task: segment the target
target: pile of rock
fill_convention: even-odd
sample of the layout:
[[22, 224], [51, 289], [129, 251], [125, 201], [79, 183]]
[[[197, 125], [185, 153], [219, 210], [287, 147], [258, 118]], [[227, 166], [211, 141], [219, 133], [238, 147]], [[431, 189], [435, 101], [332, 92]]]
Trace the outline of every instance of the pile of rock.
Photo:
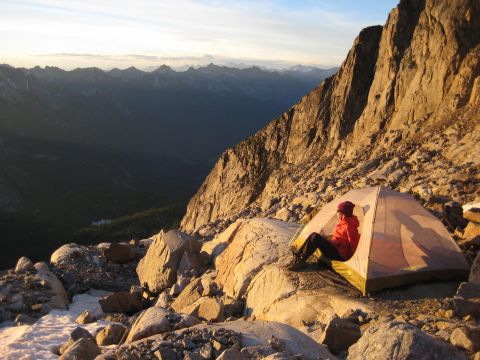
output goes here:
[[186, 330], [181, 333], [171, 333], [165, 334], [158, 340], [153, 343], [151, 351], [160, 359], [168, 358], [169, 357], [179, 359], [185, 358], [188, 359], [216, 359], [225, 351], [234, 347], [240, 352], [241, 340], [241, 334], [221, 328], [215, 329], [204, 328], [202, 329], [194, 328]]
[[[480, 292], [478, 280], [480, 257], [475, 260], [469, 283], [441, 285], [418, 285], [405, 290], [390, 290], [391, 296], [364, 298], [331, 271], [312, 265], [312, 271], [292, 272], [285, 269], [292, 257], [287, 244], [299, 225], [272, 219], [242, 219], [234, 222], [224, 231], [208, 242], [201, 242], [179, 231], [162, 232], [153, 238], [150, 246], [140, 262], [133, 260], [132, 251], [138, 244], [103, 245], [88, 247], [69, 244], [52, 256], [56, 271], [60, 271], [64, 280], [68, 275], [67, 269], [74, 269], [84, 287], [95, 284], [108, 289], [113, 284], [100, 281], [105, 274], [89, 279], [90, 271], [102, 272], [107, 269], [107, 278], [117, 266], [118, 276], [125, 278], [124, 270], [132, 271], [135, 267], [143, 287], [121, 284], [123, 291], [116, 291], [103, 297], [99, 302], [104, 315], [83, 312], [76, 321], [80, 324], [88, 324], [101, 318], [112, 321], [93, 335], [82, 329], [76, 329], [69, 340], [57, 350], [63, 359], [84, 358], [124, 359], [268, 359], [317, 358], [334, 358], [333, 354], [350, 359], [396, 357], [399, 343], [400, 353], [408, 357], [420, 349], [433, 357], [446, 353], [451, 359], [462, 358], [464, 352], [472, 356], [478, 351]], [[50, 275], [56, 278], [45, 263], [33, 265], [27, 258], [18, 261], [16, 270], [5, 274], [6, 288], [12, 290], [22, 284], [22, 298], [28, 298], [26, 288], [39, 291]], [[371, 346], [376, 342], [382, 342], [382, 348]], [[393, 316], [380, 316], [389, 313]]]
[[107, 351], [102, 355], [101, 359], [123, 359], [126, 355], [130, 359], [156, 359], [225, 360], [272, 359], [333, 359], [334, 357], [326, 348], [302, 333], [284, 324], [270, 322], [246, 321], [239, 320], [225, 323], [199, 325], [186, 329], [157, 335], [122, 346], [117, 349]]
[[348, 355], [347, 359], [351, 360], [360, 359], [404, 359], [417, 357], [435, 359], [465, 359], [464, 354], [457, 350], [452, 345], [426, 334], [416, 327], [403, 322], [391, 321], [384, 322], [380, 321], [371, 324], [358, 341], [348, 349]]
[[148, 241], [143, 241], [133, 244], [102, 243], [97, 245], [89, 246], [83, 246], [71, 243], [62, 246], [53, 253], [50, 260], [53, 270], [62, 282], [70, 296], [87, 291], [89, 288], [111, 291], [128, 291], [133, 285], [139, 285], [135, 270], [139, 260], [145, 253], [150, 242]]
[[9, 270], [3, 273], [0, 277], [0, 322], [15, 320], [17, 324], [33, 323], [38, 318], [46, 314], [53, 309], [66, 309], [68, 304], [68, 297], [60, 281], [44, 262], [39, 262], [34, 265], [27, 257], [23, 257], [18, 260], [15, 270]]
[[160, 307], [150, 307], [138, 316], [133, 324], [125, 341], [127, 344], [153, 335], [160, 334], [184, 328], [187, 328], [201, 323], [201, 321], [195, 317], [184, 314], [175, 313]]
[[[149, 248], [146, 254], [140, 261], [136, 270], [141, 284], [151, 292], [157, 294], [177, 283], [177, 287], [183, 286], [189, 282], [181, 279], [188, 278], [198, 275], [204, 270], [209, 259], [203, 257], [200, 253], [201, 245], [198, 241], [186, 234], [175, 230], [167, 232], [161, 232], [153, 238], [153, 242]], [[178, 289], [173, 291], [178, 292]]]
[[53, 351], [58, 355], [60, 355], [60, 359], [67, 360], [80, 359], [87, 360], [94, 359], [101, 354], [103, 346], [115, 345], [119, 344], [124, 337], [127, 330], [125, 325], [117, 323], [111, 323], [104, 327], [99, 329], [95, 335], [93, 335], [88, 331], [78, 326], [70, 335], [67, 341]]
[[[249, 192], [243, 191], [233, 192], [231, 196], [217, 201], [231, 204], [247, 202], [251, 199], [256, 199], [240, 211], [226, 215], [222, 218], [217, 218], [209, 223], [204, 223], [203, 211], [196, 216], [196, 229], [187, 220], [193, 221], [192, 214], [187, 214], [182, 227], [192, 233], [210, 240], [239, 218], [268, 217], [290, 222], [297, 222], [307, 215], [313, 210], [352, 189], [379, 185], [388, 187], [397, 191], [411, 193], [433, 213], [443, 220], [447, 218], [442, 207], [454, 204], [460, 211], [460, 223], [456, 221], [444, 222], [454, 232], [457, 226], [462, 234], [467, 222], [462, 218], [461, 205], [479, 198], [480, 170], [478, 165], [448, 157], [439, 144], [447, 148], [457, 146], [461, 130], [454, 124], [443, 131], [447, 134], [437, 134], [426, 141], [419, 143], [412, 141], [399, 144], [397, 148], [382, 148], [374, 152], [367, 151], [363, 153], [353, 154], [347, 159], [339, 157], [328, 158], [322, 157], [313, 157], [304, 163], [288, 166], [274, 173], [263, 187], [262, 193], [254, 197]], [[471, 231], [478, 231], [478, 227], [469, 224], [465, 237], [471, 236]]]

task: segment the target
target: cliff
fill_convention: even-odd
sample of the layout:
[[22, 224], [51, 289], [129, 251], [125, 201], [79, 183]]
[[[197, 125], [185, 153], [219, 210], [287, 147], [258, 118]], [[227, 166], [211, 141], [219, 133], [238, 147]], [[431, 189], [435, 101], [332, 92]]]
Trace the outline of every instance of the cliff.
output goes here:
[[[230, 222], [239, 216], [272, 215], [287, 220], [290, 216], [277, 216], [280, 209], [293, 213], [288, 202], [302, 196], [311, 198], [304, 207], [293, 215], [294, 221], [330, 195], [373, 182], [406, 191], [416, 192], [427, 201], [433, 195], [449, 197], [459, 201], [471, 200], [475, 195], [475, 188], [446, 190], [449, 184], [435, 183], [439, 175], [448, 178], [461, 171], [468, 172], [468, 183], [477, 185], [480, 161], [478, 141], [480, 137], [479, 116], [480, 92], [480, 4], [476, 1], [462, 0], [452, 3], [445, 0], [403, 0], [391, 12], [385, 25], [366, 28], [359, 35], [338, 72], [304, 97], [290, 109], [253, 136], [224, 152], [190, 203], [181, 224], [183, 230], [193, 233], [209, 223]], [[419, 167], [418, 157], [425, 159], [425, 166]], [[383, 176], [361, 176], [375, 171]], [[389, 178], [396, 171], [396, 176]]]

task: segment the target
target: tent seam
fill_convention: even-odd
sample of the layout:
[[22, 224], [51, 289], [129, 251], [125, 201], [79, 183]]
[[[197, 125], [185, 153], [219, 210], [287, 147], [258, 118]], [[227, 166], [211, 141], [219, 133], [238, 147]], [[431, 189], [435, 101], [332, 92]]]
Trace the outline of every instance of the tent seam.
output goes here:
[[373, 242], [374, 224], [375, 224], [377, 209], [378, 201], [380, 192], [382, 187], [380, 186], [379, 186], [375, 200], [375, 206], [373, 210], [374, 211], [373, 216], [372, 223], [372, 227], [370, 237], [370, 244], [368, 252], [367, 262], [367, 266], [365, 276], [365, 283], [363, 293], [363, 295], [366, 295], [366, 289], [368, 278], [371, 253], [371, 250]]

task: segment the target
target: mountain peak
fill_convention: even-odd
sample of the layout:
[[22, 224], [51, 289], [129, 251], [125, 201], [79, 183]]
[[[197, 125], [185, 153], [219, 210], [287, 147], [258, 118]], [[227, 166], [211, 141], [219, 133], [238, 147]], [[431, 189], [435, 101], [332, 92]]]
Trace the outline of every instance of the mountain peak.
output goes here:
[[175, 72], [172, 68], [167, 65], [163, 64], [155, 70], [154, 69], [153, 73], [171, 73]]
[[[480, 83], [478, 79], [480, 59], [478, 48], [480, 41], [480, 21], [477, 3], [467, 0], [450, 1], [446, 0], [403, 0], [391, 12], [385, 25], [368, 27], [361, 31], [338, 72], [308, 94], [298, 103], [255, 135], [225, 151], [198, 192], [191, 200], [181, 225], [184, 230], [195, 231], [211, 222], [227, 218], [232, 219], [249, 211], [264, 216], [275, 216], [279, 206], [304, 193], [315, 192], [315, 185], [324, 184], [319, 193], [341, 191], [346, 183], [349, 188], [366, 186], [365, 174], [373, 168], [379, 173], [384, 170], [374, 168], [392, 160], [392, 167], [404, 175], [393, 178], [384, 177], [387, 186], [403, 191], [409, 189], [427, 197], [433, 190], [422, 192], [416, 182], [429, 189], [435, 186], [434, 173], [417, 171], [410, 178], [395, 163], [414, 168], [416, 159], [401, 155], [411, 146], [422, 152], [437, 148], [435, 164], [445, 172], [444, 177], [451, 173], [451, 162], [462, 168], [469, 162], [478, 168], [480, 161], [466, 152], [468, 147], [479, 148], [472, 139], [480, 135]], [[454, 126], [455, 120], [459, 127], [470, 130], [459, 133], [458, 127], [450, 129], [470, 145], [455, 153], [455, 142], [445, 142], [440, 148], [432, 139], [437, 142], [442, 138], [444, 126]], [[466, 200], [465, 196], [447, 187], [442, 190], [437, 195]], [[295, 66], [293, 70], [304, 71], [309, 67]], [[352, 170], [365, 164], [367, 170]], [[331, 185], [326, 179], [336, 179]], [[377, 173], [371, 178], [380, 179]], [[299, 194], [291, 193], [298, 188]]]

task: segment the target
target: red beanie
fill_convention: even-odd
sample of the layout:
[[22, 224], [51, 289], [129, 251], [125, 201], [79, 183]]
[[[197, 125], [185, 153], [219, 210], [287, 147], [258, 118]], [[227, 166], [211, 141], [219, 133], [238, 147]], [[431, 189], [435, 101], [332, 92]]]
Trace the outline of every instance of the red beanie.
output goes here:
[[338, 204], [338, 208], [337, 206], [338, 211], [342, 212], [345, 216], [350, 217], [353, 215], [353, 209], [355, 206], [352, 202], [348, 201], [346, 201]]

